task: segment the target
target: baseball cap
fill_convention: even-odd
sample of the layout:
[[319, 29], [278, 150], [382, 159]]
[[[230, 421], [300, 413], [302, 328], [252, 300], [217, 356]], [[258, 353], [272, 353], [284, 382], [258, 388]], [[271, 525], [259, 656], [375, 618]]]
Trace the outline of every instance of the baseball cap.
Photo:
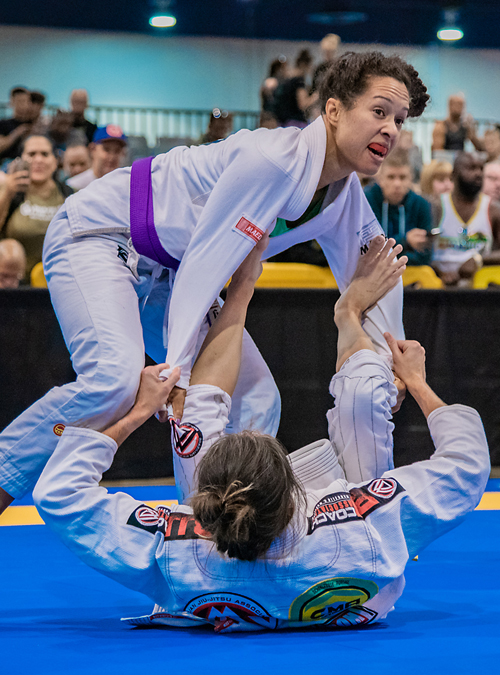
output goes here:
[[128, 140], [121, 127], [117, 125], [111, 124], [102, 127], [98, 127], [94, 133], [93, 138], [93, 143], [99, 143], [106, 140], [118, 140], [123, 142], [123, 144], [127, 144]]

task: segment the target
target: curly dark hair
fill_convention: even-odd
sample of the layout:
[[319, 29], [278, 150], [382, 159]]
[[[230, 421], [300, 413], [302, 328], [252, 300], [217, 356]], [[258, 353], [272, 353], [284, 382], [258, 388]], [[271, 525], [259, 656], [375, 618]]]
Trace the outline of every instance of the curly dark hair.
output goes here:
[[323, 78], [319, 94], [319, 98], [323, 113], [329, 98], [338, 98], [347, 109], [354, 107], [356, 99], [367, 91], [370, 78], [375, 77], [391, 77], [404, 84], [408, 90], [410, 99], [409, 117], [419, 117], [423, 112], [429, 99], [426, 88], [414, 67], [407, 63], [398, 56], [386, 56], [380, 52], [372, 52], [363, 53], [348, 52], [334, 62]]
[[305, 505], [305, 493], [294, 473], [283, 446], [273, 437], [250, 431], [245, 431], [223, 437], [212, 446], [198, 466], [198, 492], [191, 499], [194, 516], [205, 530], [210, 533], [218, 551], [234, 558], [246, 561], [252, 561], [263, 555], [289, 524], [297, 507], [301, 504]]

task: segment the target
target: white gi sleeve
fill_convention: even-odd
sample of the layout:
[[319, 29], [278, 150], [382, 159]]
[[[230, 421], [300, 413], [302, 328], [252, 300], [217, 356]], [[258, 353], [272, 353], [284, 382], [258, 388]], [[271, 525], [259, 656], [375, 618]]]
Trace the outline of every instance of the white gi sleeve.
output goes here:
[[214, 299], [263, 234], [273, 223], [277, 214], [290, 197], [297, 182], [281, 168], [265, 158], [257, 149], [247, 145], [244, 153], [240, 152], [230, 161], [210, 194], [176, 274], [170, 304], [168, 323], [168, 350], [166, 359], [171, 367], [180, 366], [182, 371], [178, 386], [187, 388], [199, 327]]
[[172, 444], [174, 471], [179, 503], [186, 504], [197, 489], [197, 478], [196, 471], [199, 463], [209, 449], [223, 434], [228, 421], [231, 404], [231, 397], [220, 388], [206, 384], [192, 385], [187, 390], [182, 420], [179, 422], [170, 417], [172, 433]]
[[[483, 493], [489, 476], [490, 460], [487, 442], [479, 414], [472, 408], [459, 404], [437, 408], [428, 416], [428, 424], [436, 449], [431, 459], [395, 469], [384, 474], [385, 481], [374, 482], [367, 490], [377, 497], [391, 489], [390, 482], [396, 480], [403, 489], [398, 502], [400, 520], [410, 559], [434, 540], [459, 524], [467, 514], [477, 506]], [[394, 530], [386, 534], [389, 540], [397, 535]], [[374, 512], [374, 518], [384, 510]]]
[[[131, 589], [141, 592], [153, 599], [165, 596], [165, 581], [156, 562], [156, 554], [163, 543], [163, 533], [159, 531], [153, 536], [143, 529], [129, 525], [128, 520], [142, 503], [123, 493], [111, 494], [98, 485], [102, 474], [112, 463], [117, 447], [114, 440], [96, 431], [84, 428], [66, 427], [56, 449], [47, 464], [35, 488], [33, 495], [35, 503], [44, 521], [62, 540], [66, 546], [88, 565]], [[144, 518], [158, 516], [157, 511], [145, 506]]]

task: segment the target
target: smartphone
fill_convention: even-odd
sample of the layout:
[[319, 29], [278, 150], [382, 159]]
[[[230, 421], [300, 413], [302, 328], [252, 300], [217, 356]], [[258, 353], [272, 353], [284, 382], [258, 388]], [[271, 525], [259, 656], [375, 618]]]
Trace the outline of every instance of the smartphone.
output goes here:
[[30, 168], [30, 164], [25, 160], [20, 157], [16, 157], [10, 164], [7, 171], [11, 174], [21, 171], [27, 171], [29, 174]]

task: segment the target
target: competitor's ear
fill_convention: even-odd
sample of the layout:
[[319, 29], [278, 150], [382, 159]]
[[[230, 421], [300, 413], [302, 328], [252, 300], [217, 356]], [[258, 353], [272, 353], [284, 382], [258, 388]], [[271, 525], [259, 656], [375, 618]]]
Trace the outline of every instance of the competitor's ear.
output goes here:
[[342, 104], [340, 100], [333, 98], [329, 98], [326, 103], [325, 108], [325, 116], [327, 121], [334, 127], [336, 127], [338, 123], [340, 114], [342, 108]]

